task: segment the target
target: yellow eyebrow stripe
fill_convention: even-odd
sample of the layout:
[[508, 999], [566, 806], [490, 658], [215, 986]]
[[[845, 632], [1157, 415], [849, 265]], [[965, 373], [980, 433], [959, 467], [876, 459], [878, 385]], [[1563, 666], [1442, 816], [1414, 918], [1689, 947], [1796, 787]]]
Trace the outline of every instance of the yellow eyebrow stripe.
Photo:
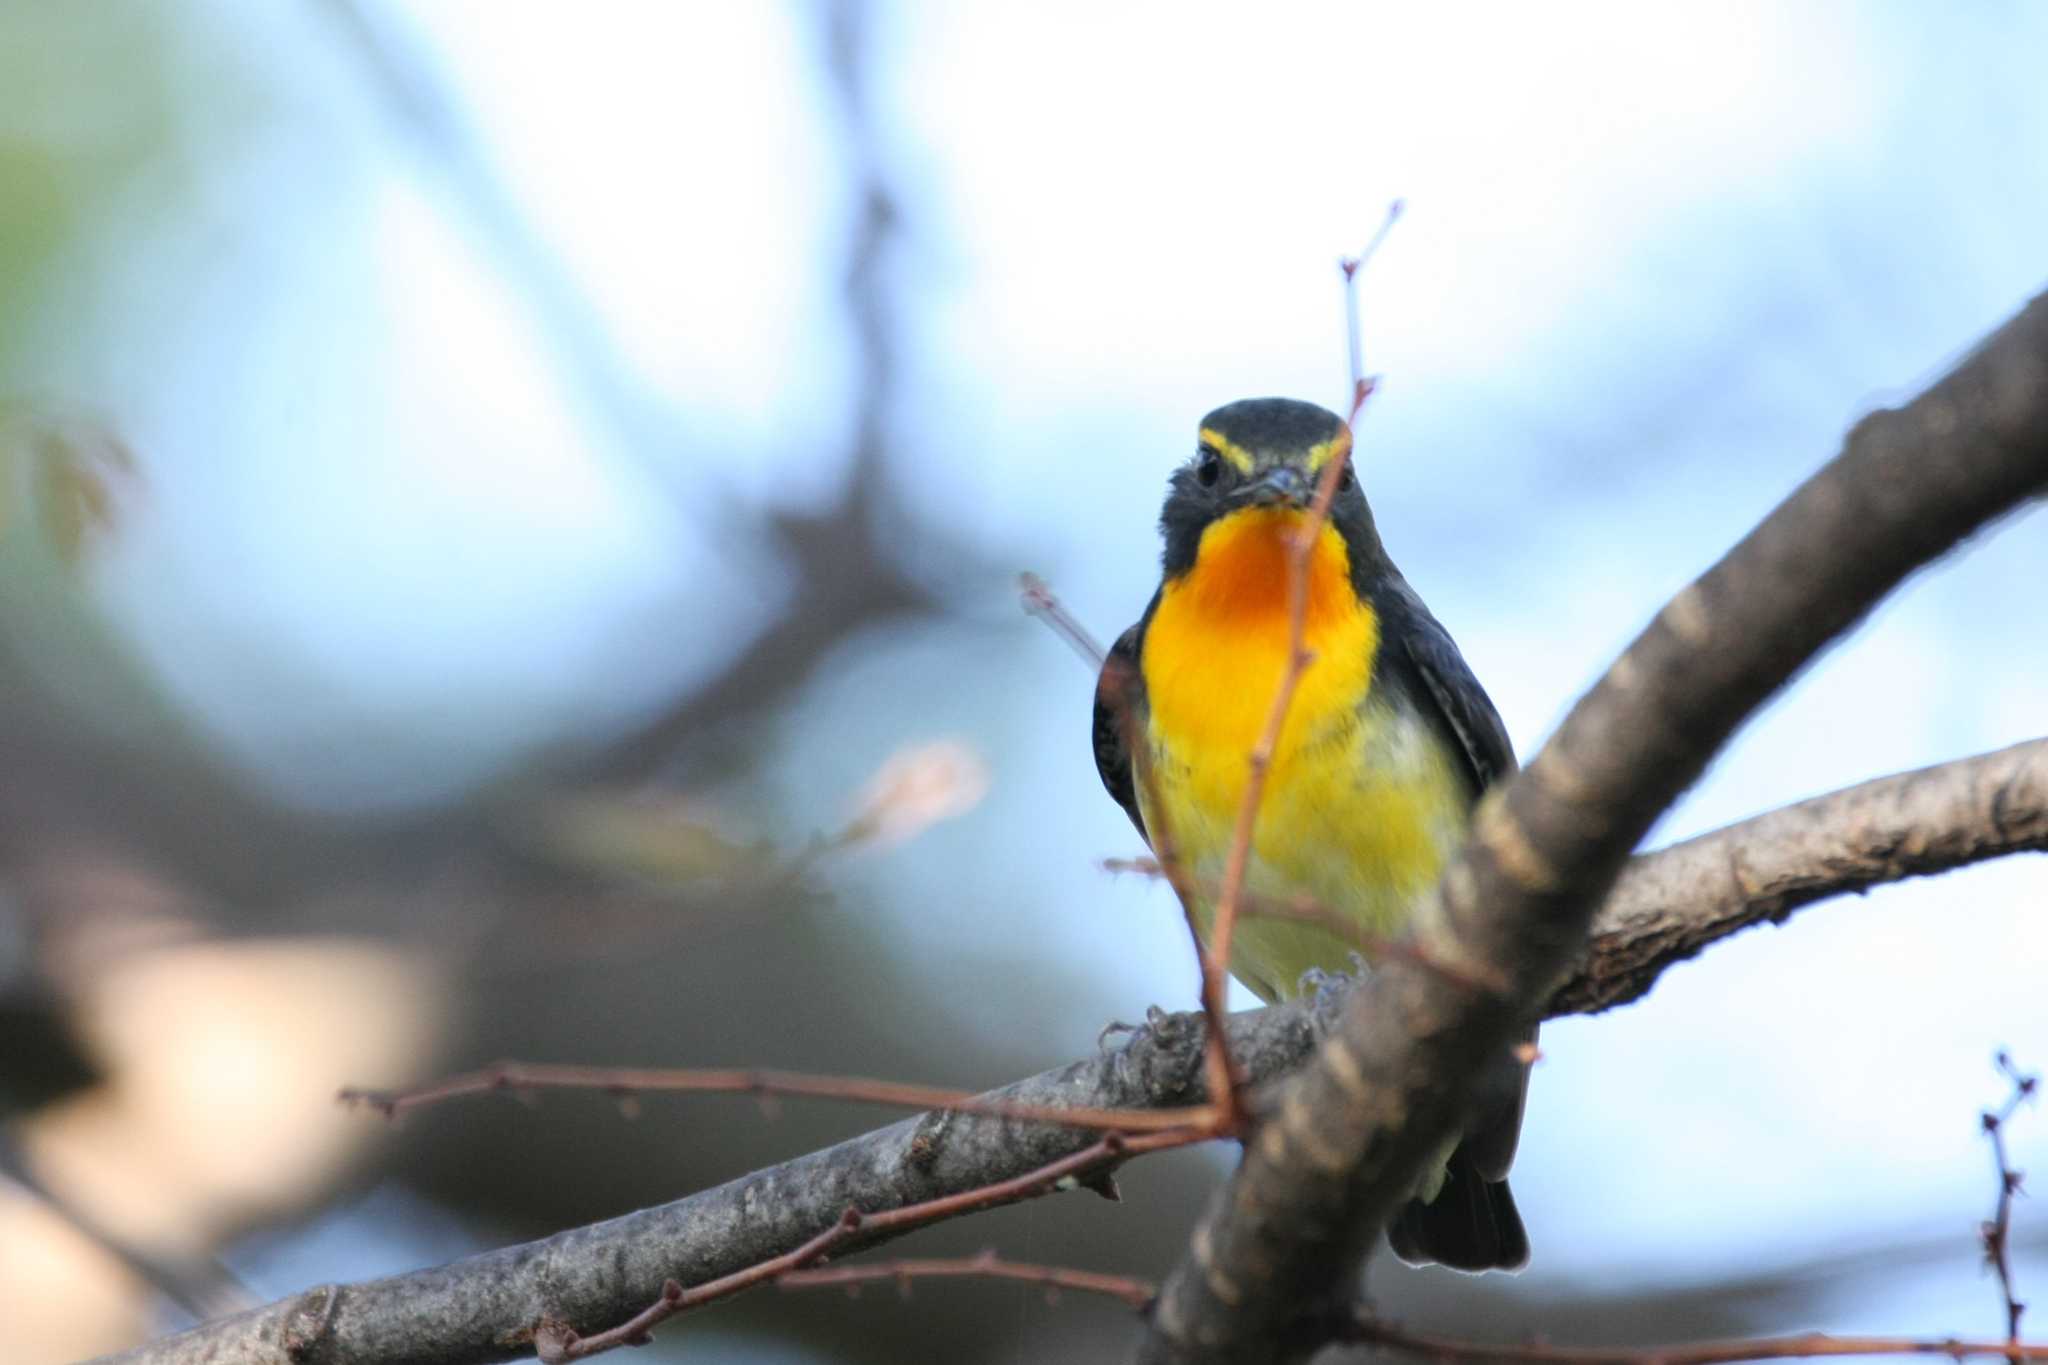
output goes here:
[[1312, 473], [1318, 472], [1333, 458], [1350, 449], [1352, 439], [1349, 431], [1343, 431], [1336, 436], [1311, 448], [1307, 456], [1307, 468]]
[[1255, 463], [1251, 455], [1226, 437], [1211, 428], [1201, 428], [1199, 435], [1202, 442], [1215, 449], [1217, 453], [1232, 464], [1240, 474], [1249, 475], [1254, 472]]

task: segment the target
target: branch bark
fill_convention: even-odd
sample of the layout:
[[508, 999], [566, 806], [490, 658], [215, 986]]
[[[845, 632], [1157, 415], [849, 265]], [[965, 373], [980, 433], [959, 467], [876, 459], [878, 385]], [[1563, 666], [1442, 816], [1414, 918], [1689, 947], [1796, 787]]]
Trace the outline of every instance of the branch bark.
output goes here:
[[1677, 595], [1574, 709], [1528, 767], [1480, 805], [1469, 841], [1417, 916], [1412, 935], [1423, 955], [1507, 975], [1509, 991], [1483, 993], [1394, 957], [1348, 999], [1340, 1027], [1286, 1087], [1276, 1113], [1250, 1140], [1236, 1176], [1214, 1201], [1162, 1293], [1138, 1358], [1148, 1363], [1301, 1360], [1335, 1336], [1356, 1288], [1360, 1265], [1391, 1211], [1410, 1194], [1419, 1171], [1460, 1122], [1475, 1078], [1538, 1012], [1585, 945], [1593, 913], [1652, 821], [1691, 783], [1744, 718], [1907, 576], [2048, 483], [2048, 296], [2040, 296], [1918, 400], [1859, 421], [1840, 454], [1796, 491], [1712, 569]]
[[[362, 1365], [399, 1360], [445, 1365], [505, 1360], [529, 1352], [521, 1336], [549, 1317], [592, 1332], [625, 1320], [656, 1299], [668, 1277], [701, 1284], [790, 1251], [832, 1224], [849, 1205], [871, 1212], [1014, 1178], [1088, 1145], [1094, 1133], [1036, 1123], [925, 1114], [651, 1210], [438, 1267], [361, 1284], [325, 1286], [110, 1357], [126, 1365], [270, 1365], [282, 1358], [309, 1365]], [[1665, 968], [1749, 924], [1778, 920], [1828, 896], [2048, 845], [2048, 739], [1879, 780], [1766, 814], [1632, 861], [1596, 921], [1591, 953], [1549, 1006], [1552, 1015], [1605, 1008], [1641, 996]], [[1002, 1088], [983, 1098], [1015, 1104], [1163, 1108], [1205, 1101], [1201, 1015], [1163, 1015], [1121, 1048]], [[1349, 990], [1338, 983], [1316, 1000], [1238, 1014], [1229, 1020], [1231, 1047], [1255, 1082], [1270, 1082], [1300, 1066], [1337, 1015]]]
[[1779, 923], [1814, 901], [2017, 852], [2048, 850], [2048, 739], [2037, 739], [1982, 755], [1884, 777], [1776, 810], [1631, 860], [1594, 920], [1588, 951], [1572, 977], [1550, 1000], [1547, 1015], [1594, 1013], [1640, 998], [1667, 967], [1740, 930], [1764, 922]]
[[[211, 1322], [106, 1359], [130, 1365], [364, 1365], [402, 1361], [418, 1365], [478, 1365], [532, 1354], [532, 1331], [545, 1319], [592, 1333], [624, 1321], [659, 1298], [666, 1279], [697, 1285], [783, 1254], [833, 1226], [849, 1206], [870, 1213], [984, 1186], [1030, 1172], [1094, 1143], [1100, 1135], [1085, 1129], [935, 1110], [668, 1204], [437, 1267], [352, 1285], [321, 1285], [254, 1311]], [[1125, 1046], [1007, 1086], [985, 1097], [1001, 1104], [1074, 1108], [1087, 1096], [1132, 1109], [1186, 1105], [1203, 1099], [1204, 1032], [1198, 1015], [1162, 1016]], [[1233, 1052], [1261, 1074], [1279, 1075], [1314, 1047], [1309, 1010], [1254, 1012], [1230, 1021]], [[886, 1240], [863, 1232], [847, 1239], [847, 1251]]]

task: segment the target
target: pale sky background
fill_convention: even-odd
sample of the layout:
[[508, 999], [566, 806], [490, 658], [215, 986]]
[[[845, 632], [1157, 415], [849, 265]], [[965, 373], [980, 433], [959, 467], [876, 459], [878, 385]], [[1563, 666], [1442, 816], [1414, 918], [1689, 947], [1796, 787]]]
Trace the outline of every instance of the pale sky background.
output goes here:
[[[1361, 431], [1360, 470], [1392, 554], [1462, 645], [1526, 755], [1648, 615], [1829, 454], [1857, 414], [1910, 394], [2048, 281], [2048, 9], [2037, 5], [1355, 6], [924, 5], [885, 8], [872, 79], [906, 231], [892, 262], [908, 342], [892, 476], [1004, 572], [949, 588], [982, 632], [904, 628], [860, 641], [778, 726], [779, 764], [762, 794], [797, 830], [830, 826], [838, 799], [887, 752], [927, 734], [964, 734], [990, 754], [996, 786], [974, 816], [846, 875], [907, 965], [974, 1020], [1043, 1036], [1048, 1063], [1087, 1050], [1105, 1019], [1187, 1004], [1193, 969], [1167, 892], [1094, 867], [1136, 849], [1082, 742], [1091, 681], [1057, 640], [1017, 616], [1006, 573], [1033, 568], [1105, 639], [1136, 617], [1157, 577], [1156, 504], [1203, 411], [1235, 397], [1277, 392], [1338, 404], [1346, 381], [1335, 258], [1360, 246], [1395, 196], [1408, 208], [1366, 280], [1367, 361], [1386, 378]], [[553, 738], [619, 726], [760, 630], [782, 597], [719, 522], [726, 500], [812, 506], [835, 486], [851, 401], [837, 288], [850, 188], [810, 15], [803, 7], [435, 0], [374, 10], [445, 77], [510, 197], [584, 290], [648, 400], [687, 415], [689, 451], [637, 452], [593, 412], [468, 210], [331, 58], [332, 29], [289, 7], [222, 0], [223, 29], [297, 73], [290, 88], [253, 82], [286, 116], [205, 181], [215, 216], [172, 226], [87, 308], [160, 299], [112, 356], [51, 358], [51, 374], [100, 382], [137, 448], [206, 476], [159, 481], [100, 582], [104, 601], [190, 712], [263, 779], [310, 803], [353, 807], [428, 799], [490, 776]], [[2027, 858], [1822, 908], [1715, 950], [1626, 1012], [1547, 1028], [1515, 1183], [1543, 1273], [1604, 1283], [1689, 1278], [1920, 1235], [1954, 1236], [1954, 1260], [1829, 1325], [1951, 1334], [2000, 1327], [1969, 1242], [1992, 1189], [1976, 1111], [2001, 1097], [1993, 1049], [2048, 1068], [2048, 863]], [[1655, 836], [1661, 841], [1864, 778], [2048, 732], [2048, 522], [2037, 509], [1913, 584], [1748, 729]], [[2048, 1119], [2014, 1127], [2016, 1164], [2048, 1170]], [[681, 481], [703, 490], [695, 522], [662, 492]]]

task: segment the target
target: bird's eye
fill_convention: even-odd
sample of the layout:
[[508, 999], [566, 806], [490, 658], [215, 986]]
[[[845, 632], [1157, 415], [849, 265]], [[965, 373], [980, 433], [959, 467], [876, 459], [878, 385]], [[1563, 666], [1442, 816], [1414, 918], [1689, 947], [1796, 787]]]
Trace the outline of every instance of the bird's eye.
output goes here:
[[1341, 470], [1337, 486], [1339, 492], [1348, 492], [1355, 487], [1355, 479], [1352, 466], [1347, 462]]
[[1197, 479], [1203, 487], [1213, 487], [1221, 476], [1221, 461], [1214, 451], [1204, 451], [1196, 470]]

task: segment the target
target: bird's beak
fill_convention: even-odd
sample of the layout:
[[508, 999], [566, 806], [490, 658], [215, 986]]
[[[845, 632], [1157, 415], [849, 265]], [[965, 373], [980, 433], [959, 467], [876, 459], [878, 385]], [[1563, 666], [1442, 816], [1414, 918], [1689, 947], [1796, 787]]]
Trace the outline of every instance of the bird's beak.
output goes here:
[[1242, 494], [1243, 499], [1248, 505], [1264, 507], [1268, 506], [1303, 507], [1307, 505], [1311, 491], [1308, 481], [1297, 469], [1287, 465], [1277, 465], [1264, 472], [1244, 487]]

